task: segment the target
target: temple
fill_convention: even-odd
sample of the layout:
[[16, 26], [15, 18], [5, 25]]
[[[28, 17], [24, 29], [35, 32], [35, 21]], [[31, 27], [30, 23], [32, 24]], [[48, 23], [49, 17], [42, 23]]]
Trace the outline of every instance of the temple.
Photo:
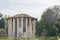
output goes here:
[[31, 37], [35, 36], [36, 30], [36, 23], [37, 19], [26, 14], [18, 14], [12, 17], [10, 17], [6, 20], [8, 20], [8, 37]]

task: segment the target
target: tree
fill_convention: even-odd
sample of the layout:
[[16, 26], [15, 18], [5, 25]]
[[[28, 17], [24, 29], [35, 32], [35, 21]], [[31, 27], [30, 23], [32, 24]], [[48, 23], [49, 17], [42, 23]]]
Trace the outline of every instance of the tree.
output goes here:
[[37, 21], [36, 28], [36, 36], [39, 37], [40, 37], [42, 30], [43, 30], [41, 26], [39, 21]]
[[[49, 8], [44, 12], [43, 11], [43, 15], [41, 17], [44, 24], [41, 25], [43, 26], [44, 25], [46, 26], [42, 28], [45, 29], [46, 29], [47, 35], [48, 36], [52, 36], [57, 35], [57, 30], [58, 32], [57, 27], [56, 27], [52, 25], [56, 25], [55, 24], [58, 19], [58, 15], [60, 11], [59, 7], [57, 6], [53, 6], [55, 7]], [[53, 28], [52, 29], [52, 27], [53, 27]], [[52, 32], [52, 30], [53, 30], [53, 31]], [[54, 32], [54, 33], [53, 34], [53, 32]]]
[[0, 28], [4, 28], [5, 26], [5, 21], [3, 16], [0, 12]]
[[60, 6], [56, 6], [53, 8], [54, 12], [58, 15], [56, 15], [57, 21], [56, 19], [55, 25], [58, 29], [58, 34], [60, 34]]
[[3, 17], [2, 17], [0, 21], [0, 28], [5, 28], [5, 21]]
[[0, 17], [2, 17], [3, 16], [0, 12]]
[[47, 11], [43, 13], [42, 18], [42, 19], [47, 26], [53, 24], [56, 20], [56, 16], [55, 12], [50, 9], [47, 9]]
[[48, 35], [46, 36], [57, 36], [58, 32], [58, 27], [57, 29], [55, 25], [51, 25], [50, 27], [49, 25], [48, 31]]

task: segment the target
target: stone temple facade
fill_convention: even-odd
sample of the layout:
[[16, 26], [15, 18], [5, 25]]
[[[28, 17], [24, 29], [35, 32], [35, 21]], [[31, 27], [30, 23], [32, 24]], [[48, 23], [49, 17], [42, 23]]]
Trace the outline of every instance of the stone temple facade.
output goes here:
[[36, 30], [36, 23], [37, 19], [26, 14], [18, 14], [12, 17], [10, 17], [6, 20], [8, 20], [8, 37], [31, 37], [35, 36]]

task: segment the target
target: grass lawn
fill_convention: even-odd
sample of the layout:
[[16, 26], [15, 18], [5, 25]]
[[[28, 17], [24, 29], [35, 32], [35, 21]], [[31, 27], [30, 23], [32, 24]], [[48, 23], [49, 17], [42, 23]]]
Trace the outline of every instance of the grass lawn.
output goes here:
[[0, 40], [60, 40], [60, 38], [58, 37], [42, 37], [36, 38], [38, 37], [34, 38], [2, 38], [4, 37], [0, 38]]

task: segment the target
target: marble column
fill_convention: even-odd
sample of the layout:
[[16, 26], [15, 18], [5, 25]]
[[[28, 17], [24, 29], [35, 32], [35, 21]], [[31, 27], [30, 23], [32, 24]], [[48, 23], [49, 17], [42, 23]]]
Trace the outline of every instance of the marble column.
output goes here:
[[8, 19], [8, 38], [10, 35], [9, 36], [10, 32], [9, 34], [10, 29], [9, 24], [10, 21]]
[[19, 18], [17, 18], [17, 37], [19, 37]]
[[36, 20], [34, 18], [33, 25], [33, 34], [35, 37], [36, 29]]
[[21, 35], [23, 38], [23, 18], [21, 18]]
[[12, 19], [9, 19], [8, 22], [8, 37], [12, 37]]
[[15, 37], [15, 18], [13, 18], [13, 37]]
[[28, 28], [27, 22], [28, 24], [27, 20], [28, 21], [26, 17], [26, 37], [27, 35], [27, 31], [28, 33], [27, 26]]
[[32, 34], [32, 28], [31, 17], [29, 20], [30, 28], [29, 26], [30, 30], [29, 28], [30, 32], [30, 34], [29, 34], [31, 38]]

